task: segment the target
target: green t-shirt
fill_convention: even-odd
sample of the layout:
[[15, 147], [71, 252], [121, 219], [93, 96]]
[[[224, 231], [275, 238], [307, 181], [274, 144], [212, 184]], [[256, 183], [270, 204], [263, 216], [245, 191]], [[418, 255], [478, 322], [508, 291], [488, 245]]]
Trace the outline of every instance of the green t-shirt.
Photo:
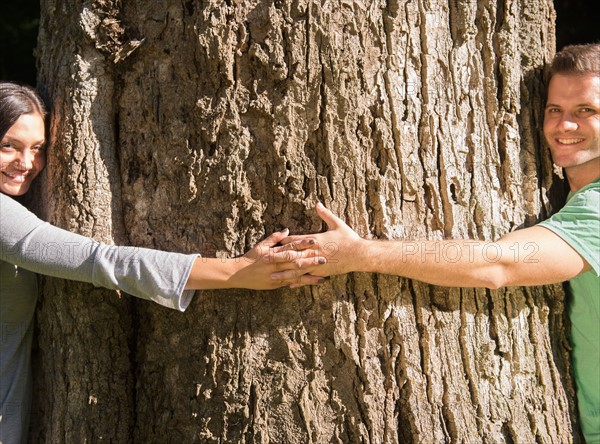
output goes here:
[[569, 315], [571, 322], [570, 340], [573, 348], [572, 358], [578, 397], [578, 407], [582, 430], [588, 444], [600, 444], [600, 265], [600, 178], [568, 196], [567, 204], [557, 213], [540, 224], [557, 234], [579, 253], [589, 264], [592, 269], [570, 280], [569, 284], [572, 300], [569, 306]]

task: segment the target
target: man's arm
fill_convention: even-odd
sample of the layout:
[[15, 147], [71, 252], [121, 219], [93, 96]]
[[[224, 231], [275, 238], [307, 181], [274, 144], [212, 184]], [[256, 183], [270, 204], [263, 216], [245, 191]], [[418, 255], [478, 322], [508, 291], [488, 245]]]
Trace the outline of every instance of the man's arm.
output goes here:
[[[422, 241], [376, 241], [362, 239], [339, 218], [320, 204], [316, 207], [318, 214], [328, 224], [328, 232], [307, 236], [292, 236], [283, 241], [286, 245], [281, 249], [292, 248], [299, 242], [309, 237], [315, 239], [316, 243], [309, 247], [318, 255], [327, 256], [327, 263], [310, 272], [316, 275], [326, 276], [352, 272], [371, 272], [398, 275], [432, 284], [445, 286], [498, 288], [504, 286], [527, 285], [540, 285], [566, 281], [589, 269], [589, 265], [571, 246], [550, 230], [537, 226], [515, 231], [494, 242], [467, 240]], [[295, 278], [296, 270], [282, 270], [272, 275], [273, 280], [286, 280]]]

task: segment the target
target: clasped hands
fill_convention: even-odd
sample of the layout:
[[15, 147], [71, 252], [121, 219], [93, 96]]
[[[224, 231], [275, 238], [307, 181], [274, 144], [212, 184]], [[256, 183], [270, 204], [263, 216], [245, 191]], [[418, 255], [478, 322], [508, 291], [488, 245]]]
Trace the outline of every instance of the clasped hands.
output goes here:
[[[244, 257], [245, 261], [235, 274], [237, 279], [246, 287], [260, 289], [270, 289], [288, 286], [294, 288], [309, 285], [322, 284], [327, 276], [357, 271], [355, 263], [362, 239], [347, 225], [319, 202], [316, 208], [318, 214], [328, 227], [328, 231], [323, 233], [304, 235], [290, 235], [287, 229], [274, 233], [251, 249]], [[263, 281], [266, 272], [268, 276], [268, 282]]]

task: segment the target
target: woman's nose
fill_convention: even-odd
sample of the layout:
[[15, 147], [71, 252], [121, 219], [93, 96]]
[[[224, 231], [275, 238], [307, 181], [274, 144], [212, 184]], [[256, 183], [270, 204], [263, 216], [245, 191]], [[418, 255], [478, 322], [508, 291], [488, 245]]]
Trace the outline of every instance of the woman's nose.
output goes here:
[[33, 154], [30, 150], [23, 150], [20, 154], [16, 160], [18, 167], [24, 170], [28, 170], [32, 168], [33, 164], [34, 155]]

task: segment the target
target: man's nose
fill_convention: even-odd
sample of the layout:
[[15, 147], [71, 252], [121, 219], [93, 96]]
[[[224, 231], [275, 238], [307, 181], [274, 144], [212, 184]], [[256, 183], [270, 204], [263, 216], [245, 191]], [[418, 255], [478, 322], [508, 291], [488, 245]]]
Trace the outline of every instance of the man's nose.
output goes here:
[[573, 131], [577, 129], [578, 125], [573, 115], [568, 113], [565, 113], [559, 122], [559, 128], [563, 131]]

